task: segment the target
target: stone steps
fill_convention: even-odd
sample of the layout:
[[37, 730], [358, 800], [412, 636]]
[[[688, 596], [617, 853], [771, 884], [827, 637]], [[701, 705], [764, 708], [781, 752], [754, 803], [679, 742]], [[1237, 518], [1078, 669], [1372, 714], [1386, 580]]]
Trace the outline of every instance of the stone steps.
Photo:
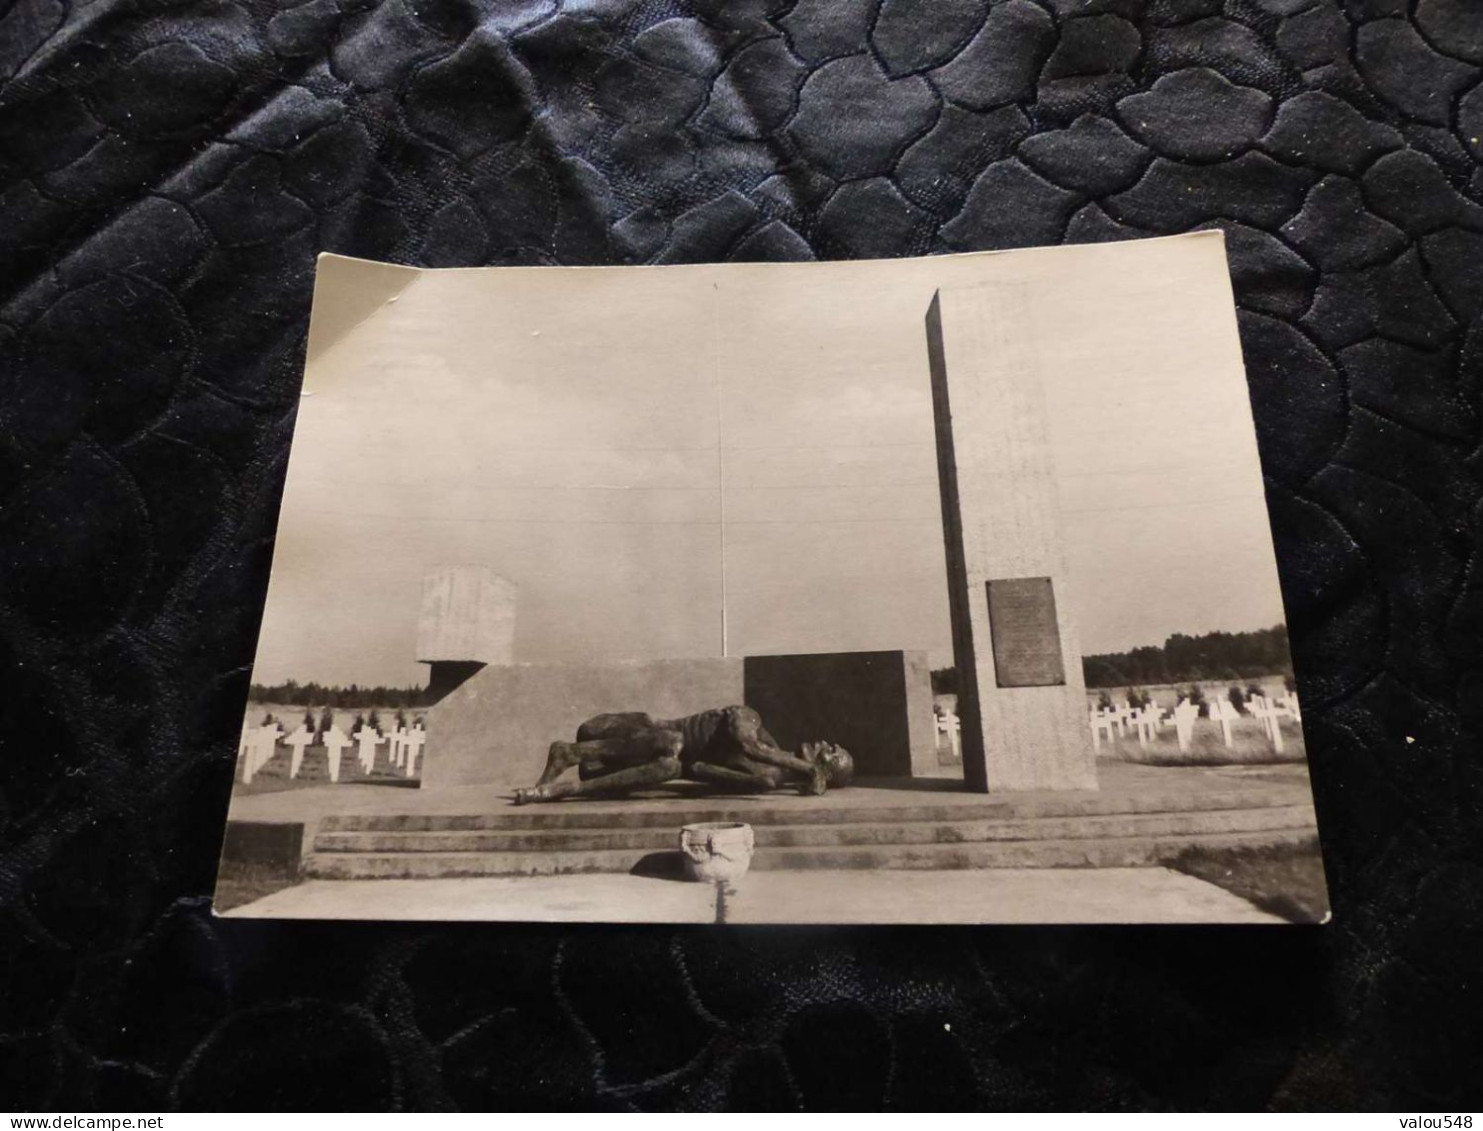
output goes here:
[[[1179, 836], [1092, 837], [1073, 839], [823, 847], [758, 847], [751, 866], [757, 870], [853, 870], [857, 869], [950, 870], [998, 868], [1095, 868], [1157, 866], [1195, 845], [1211, 849], [1299, 846], [1316, 842], [1316, 829], [1311, 826]], [[588, 851], [348, 852], [315, 852], [305, 861], [305, 875], [322, 879], [428, 878], [630, 872], [649, 853], [638, 848]]]
[[[764, 825], [754, 827], [758, 848], [827, 847], [950, 844], [996, 841], [1031, 841], [1198, 835], [1312, 827], [1315, 818], [1311, 806], [1284, 806], [1267, 808], [1029, 819], [984, 819], [941, 822], [877, 822], [868, 813], [857, 813], [857, 821], [816, 824]], [[314, 852], [413, 853], [663, 850], [675, 848], [675, 826], [561, 830], [321, 831], [313, 841]]]
[[1006, 795], [996, 798], [946, 804], [929, 800], [899, 804], [841, 805], [834, 807], [787, 805], [752, 802], [730, 803], [709, 798], [689, 803], [667, 802], [651, 805], [636, 801], [629, 807], [578, 802], [517, 808], [507, 806], [497, 811], [475, 814], [395, 814], [327, 815], [319, 823], [320, 832], [405, 832], [595, 830], [657, 828], [674, 831], [682, 824], [711, 821], [744, 821], [758, 828], [775, 825], [879, 824], [1137, 815], [1141, 814], [1243, 810], [1312, 805], [1306, 788], [1227, 789], [1174, 793], [1151, 792], [1134, 796], [1087, 793]]
[[757, 844], [754, 869], [930, 869], [1131, 867], [1161, 864], [1189, 847], [1254, 847], [1312, 843], [1317, 837], [1310, 794], [1300, 785], [1213, 780], [1203, 775], [1194, 788], [1172, 788], [1166, 780], [1113, 791], [976, 795], [925, 789], [862, 788], [814, 799], [789, 796], [727, 798], [711, 795], [638, 797], [626, 802], [578, 802], [517, 808], [496, 797], [483, 812], [327, 814], [316, 823], [303, 869], [309, 877], [347, 879], [570, 874], [663, 870], [678, 863], [678, 827], [701, 821], [744, 821], [753, 826]]

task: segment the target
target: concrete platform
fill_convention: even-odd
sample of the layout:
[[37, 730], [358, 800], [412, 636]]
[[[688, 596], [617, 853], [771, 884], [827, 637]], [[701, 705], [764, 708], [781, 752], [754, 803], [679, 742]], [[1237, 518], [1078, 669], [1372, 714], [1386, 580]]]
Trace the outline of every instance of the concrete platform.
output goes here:
[[1287, 767], [1259, 774], [1107, 764], [1101, 790], [974, 794], [943, 780], [871, 781], [816, 798], [785, 794], [719, 797], [682, 785], [617, 801], [575, 801], [515, 808], [506, 795], [489, 787], [389, 792], [351, 786], [233, 800], [230, 828], [239, 832], [287, 823], [302, 826], [305, 851], [301, 874], [310, 879], [343, 880], [562, 875], [584, 873], [652, 873], [674, 865], [678, 828], [695, 821], [746, 821], [756, 832], [753, 872], [1155, 867], [1170, 862], [1194, 845], [1210, 849], [1299, 846], [1317, 841], [1306, 774]]
[[695, 811], [746, 813], [750, 822], [762, 813], [808, 814], [812, 821], [843, 812], [888, 809], [930, 810], [952, 816], [987, 807], [1006, 815], [1010, 811], [1048, 816], [1122, 813], [1174, 808], [1312, 804], [1307, 767], [1298, 764], [1216, 767], [1160, 767], [1103, 759], [1098, 762], [1100, 787], [1097, 791], [1037, 791], [990, 794], [966, 792], [961, 781], [953, 778], [867, 779], [817, 798], [784, 793], [716, 797], [683, 783], [617, 800], [576, 799], [519, 809], [512, 804], [512, 790], [502, 786], [475, 785], [405, 790], [358, 784], [342, 784], [253, 796], [233, 794], [228, 820], [317, 822], [326, 817], [489, 816], [507, 827], [574, 827], [606, 824], [608, 814], [652, 814], [666, 825]]
[[[724, 921], [731, 924], [1244, 923], [1273, 925], [1285, 922], [1222, 889], [1164, 867], [1092, 870], [1015, 869], [918, 873], [809, 871], [750, 873], [725, 901]], [[709, 885], [639, 876], [607, 875], [356, 881], [311, 880], [225, 913], [224, 918], [380, 919], [702, 924], [718, 922], [717, 896]]]

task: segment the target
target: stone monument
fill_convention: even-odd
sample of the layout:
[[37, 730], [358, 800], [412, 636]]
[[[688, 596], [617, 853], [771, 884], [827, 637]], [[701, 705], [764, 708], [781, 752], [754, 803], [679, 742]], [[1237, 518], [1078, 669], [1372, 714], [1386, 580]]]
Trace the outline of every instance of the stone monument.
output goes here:
[[513, 663], [517, 587], [485, 566], [465, 565], [438, 568], [424, 577], [417, 640], [416, 659], [430, 665], [429, 689], [435, 700], [441, 699], [486, 665]]
[[1080, 654], [1071, 618], [1048, 418], [1024, 283], [1001, 283], [939, 290], [926, 317], [955, 662], [957, 668], [965, 785], [976, 791], [1097, 788], [1095, 756], [1087, 734], [1087, 709]]

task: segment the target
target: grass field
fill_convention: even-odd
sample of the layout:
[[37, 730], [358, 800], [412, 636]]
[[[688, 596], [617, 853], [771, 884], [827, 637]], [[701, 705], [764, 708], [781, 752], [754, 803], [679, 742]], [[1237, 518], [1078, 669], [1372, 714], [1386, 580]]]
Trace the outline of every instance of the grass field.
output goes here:
[[1285, 719], [1280, 723], [1285, 750], [1279, 754], [1273, 748], [1261, 723], [1255, 718], [1243, 717], [1232, 722], [1232, 746], [1225, 747], [1219, 724], [1207, 719], [1196, 719], [1189, 752], [1180, 751], [1172, 722], [1163, 728], [1146, 747], [1141, 746], [1132, 727], [1126, 737], [1117, 736], [1110, 749], [1105, 739], [1099, 754], [1145, 765], [1196, 766], [1302, 763], [1306, 761], [1306, 749], [1301, 729], [1290, 720]]
[[1321, 923], [1329, 912], [1328, 894], [1318, 840], [1315, 836], [1311, 842], [1300, 847], [1213, 850], [1197, 847], [1187, 848], [1168, 863], [1171, 868], [1226, 889], [1264, 910], [1295, 923]]

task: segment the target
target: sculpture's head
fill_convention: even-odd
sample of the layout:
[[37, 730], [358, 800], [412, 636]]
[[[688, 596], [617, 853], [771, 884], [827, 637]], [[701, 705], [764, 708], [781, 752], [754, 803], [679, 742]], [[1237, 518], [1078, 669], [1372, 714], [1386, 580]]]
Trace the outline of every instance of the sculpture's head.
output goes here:
[[832, 787], [848, 786], [854, 778], [854, 765], [851, 755], [843, 747], [826, 742], [804, 743], [802, 750], [803, 757], [807, 760], [822, 764], [826, 770], [828, 784]]

